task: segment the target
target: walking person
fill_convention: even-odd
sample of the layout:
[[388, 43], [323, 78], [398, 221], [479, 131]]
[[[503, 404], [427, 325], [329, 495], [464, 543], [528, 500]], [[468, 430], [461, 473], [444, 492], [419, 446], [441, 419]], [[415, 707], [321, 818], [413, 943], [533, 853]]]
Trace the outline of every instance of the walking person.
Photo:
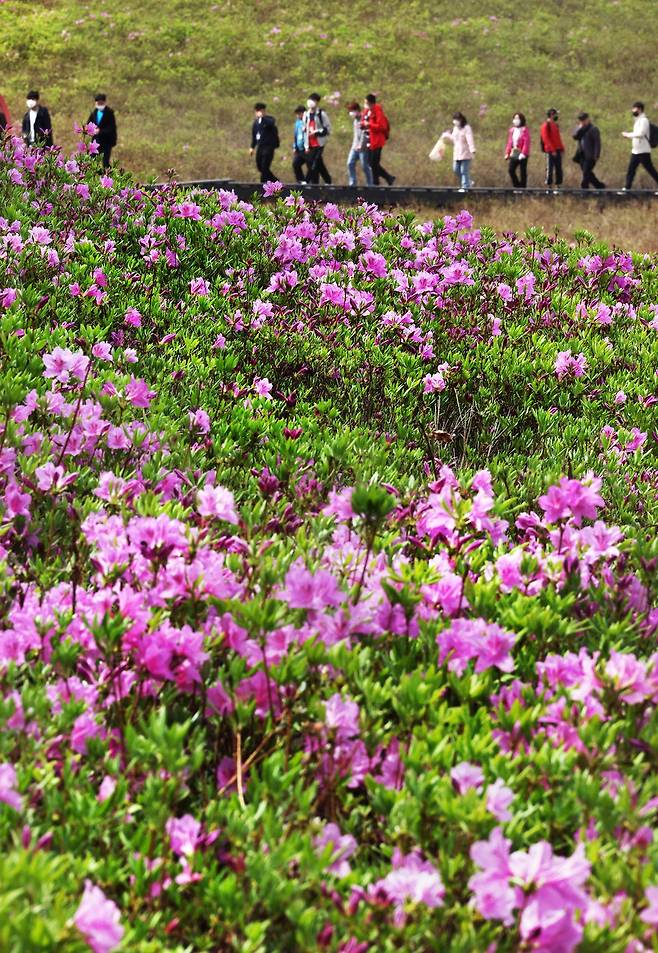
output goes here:
[[573, 160], [581, 165], [582, 173], [581, 189], [587, 189], [591, 185], [598, 190], [606, 188], [605, 184], [598, 179], [593, 170], [600, 157], [601, 149], [601, 141], [599, 129], [593, 124], [588, 113], [582, 112], [577, 115], [578, 125], [572, 135], [578, 143], [578, 148]]
[[361, 126], [364, 132], [369, 164], [372, 171], [372, 184], [378, 187], [381, 178], [385, 179], [389, 186], [393, 185], [395, 177], [386, 171], [381, 163], [381, 155], [390, 133], [390, 123], [374, 94], [370, 93], [366, 97], [364, 103], [364, 111], [361, 118]]
[[562, 185], [563, 177], [562, 156], [564, 152], [564, 145], [562, 141], [559, 125], [559, 114], [556, 108], [551, 108], [546, 112], [547, 117], [540, 130], [540, 134], [542, 150], [546, 156], [546, 170], [545, 185], [552, 186], [554, 182], [558, 188]]
[[52, 123], [48, 109], [40, 105], [40, 99], [39, 92], [35, 90], [29, 90], [26, 99], [27, 111], [24, 115], [22, 122], [22, 136], [26, 144], [36, 146], [53, 147]]
[[644, 104], [637, 100], [632, 107], [632, 114], [634, 118], [633, 132], [622, 132], [622, 136], [632, 140], [631, 154], [626, 176], [625, 189], [631, 190], [638, 167], [642, 166], [654, 182], [658, 183], [658, 172], [653, 164], [651, 156], [651, 143], [650, 136], [651, 128], [649, 120], [644, 111]]
[[298, 105], [295, 110], [295, 119], [293, 131], [293, 153], [292, 166], [296, 181], [301, 184], [306, 184], [307, 176], [305, 171], [306, 159], [303, 118], [305, 110], [304, 105]]
[[471, 163], [476, 151], [472, 129], [463, 113], [458, 111], [453, 114], [453, 125], [452, 130], [447, 130], [441, 135], [441, 139], [445, 139], [453, 144], [453, 169], [460, 186], [460, 191], [471, 189], [472, 181], [470, 174]]
[[11, 116], [5, 99], [0, 94], [0, 140], [5, 135], [9, 135], [11, 128]]
[[321, 176], [326, 184], [332, 184], [332, 178], [324, 162], [323, 155], [327, 138], [331, 132], [331, 123], [326, 113], [319, 105], [321, 97], [318, 93], [312, 93], [307, 100], [307, 108], [303, 116], [306, 157], [308, 169], [308, 183], [318, 184]]
[[254, 107], [255, 117], [252, 127], [252, 138], [250, 155], [256, 154], [256, 165], [260, 175], [260, 182], [276, 181], [276, 177], [272, 173], [270, 167], [274, 157], [274, 152], [280, 145], [275, 118], [267, 114], [267, 105], [262, 102], [257, 102]]
[[98, 132], [92, 137], [92, 141], [98, 144], [101, 157], [103, 170], [107, 171], [110, 167], [110, 158], [112, 150], [117, 143], [117, 129], [114, 111], [107, 104], [107, 96], [103, 93], [98, 93], [95, 97], [95, 107], [89, 117], [88, 122], [96, 125]]
[[527, 167], [530, 150], [530, 135], [524, 113], [517, 112], [514, 116], [508, 134], [505, 154], [505, 158], [509, 163], [508, 168], [510, 177], [514, 188], [527, 188]]
[[357, 162], [361, 164], [367, 186], [373, 186], [373, 175], [365, 140], [365, 131], [362, 127], [361, 122], [362, 115], [358, 102], [353, 102], [348, 105], [348, 112], [353, 124], [353, 138], [347, 160], [348, 181], [351, 187], [357, 187], [357, 178], [356, 174]]

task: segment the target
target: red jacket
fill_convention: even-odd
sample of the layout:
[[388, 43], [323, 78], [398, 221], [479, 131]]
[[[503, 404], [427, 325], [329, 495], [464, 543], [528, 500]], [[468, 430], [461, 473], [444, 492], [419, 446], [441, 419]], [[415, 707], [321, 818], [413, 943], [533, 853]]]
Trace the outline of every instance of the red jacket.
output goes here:
[[548, 153], [559, 152], [564, 152], [565, 148], [562, 141], [559, 127], [557, 123], [553, 121], [546, 120], [542, 125], [540, 131], [541, 140], [544, 152]]
[[[517, 147], [526, 159], [530, 155], [530, 134], [527, 126], [520, 127], [520, 135], [518, 141]], [[513, 147], [513, 135], [516, 127], [512, 127], [509, 129], [506, 150], [506, 158], [511, 155]]]
[[377, 103], [366, 110], [362, 118], [362, 127], [368, 129], [369, 133], [369, 149], [376, 149], [384, 147], [387, 140], [387, 132], [389, 128], [388, 121], [381, 106]]

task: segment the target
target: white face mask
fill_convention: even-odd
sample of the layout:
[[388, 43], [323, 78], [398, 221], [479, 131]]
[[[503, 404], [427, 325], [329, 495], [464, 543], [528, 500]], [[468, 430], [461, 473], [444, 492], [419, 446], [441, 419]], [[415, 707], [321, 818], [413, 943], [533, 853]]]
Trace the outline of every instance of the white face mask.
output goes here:
[[27, 98], [26, 103], [28, 109], [32, 109], [36, 108], [37, 104], [36, 100], [28, 99]]
[[513, 124], [515, 127], [519, 127], [521, 124], [521, 120], [517, 117], [516, 116], [513, 120]]
[[457, 127], [458, 126], [460, 125], [460, 121], [456, 119], [453, 119], [453, 126]]
[[308, 110], [313, 110], [316, 108], [316, 104], [314, 100], [309, 99], [308, 101], [307, 99], [307, 106]]
[[105, 109], [105, 105], [104, 103], [102, 104], [96, 103], [96, 107], [95, 107], [97, 111], [102, 111]]
[[351, 110], [353, 111], [349, 111], [349, 116], [353, 118], [356, 118], [359, 114], [355, 111]]

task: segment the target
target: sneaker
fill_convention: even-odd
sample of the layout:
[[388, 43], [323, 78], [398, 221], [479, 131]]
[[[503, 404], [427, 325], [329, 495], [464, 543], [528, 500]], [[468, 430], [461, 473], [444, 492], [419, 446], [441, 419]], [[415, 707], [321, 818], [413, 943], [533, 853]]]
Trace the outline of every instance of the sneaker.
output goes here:
[[601, 190], [606, 189], [607, 187], [604, 183], [600, 183], [594, 188]]
[[388, 180], [388, 184], [389, 186], [393, 186], [393, 185], [396, 180], [396, 176], [392, 175], [391, 175]]

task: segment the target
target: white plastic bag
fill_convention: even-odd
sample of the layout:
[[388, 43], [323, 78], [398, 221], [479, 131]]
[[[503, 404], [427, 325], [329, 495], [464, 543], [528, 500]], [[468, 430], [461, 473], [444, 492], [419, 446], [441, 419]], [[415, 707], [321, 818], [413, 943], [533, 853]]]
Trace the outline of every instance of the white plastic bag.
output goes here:
[[439, 138], [429, 154], [429, 159], [433, 161], [439, 161], [443, 159], [445, 152], [445, 144], [443, 138]]

